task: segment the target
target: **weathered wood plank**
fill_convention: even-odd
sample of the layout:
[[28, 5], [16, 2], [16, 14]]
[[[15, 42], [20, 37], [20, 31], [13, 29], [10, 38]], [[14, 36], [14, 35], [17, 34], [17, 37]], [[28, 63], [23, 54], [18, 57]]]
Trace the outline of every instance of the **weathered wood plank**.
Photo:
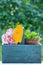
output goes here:
[[3, 45], [2, 48], [2, 56], [3, 54], [2, 58], [2, 62], [5, 63], [40, 63], [41, 61], [41, 46], [39, 45]]

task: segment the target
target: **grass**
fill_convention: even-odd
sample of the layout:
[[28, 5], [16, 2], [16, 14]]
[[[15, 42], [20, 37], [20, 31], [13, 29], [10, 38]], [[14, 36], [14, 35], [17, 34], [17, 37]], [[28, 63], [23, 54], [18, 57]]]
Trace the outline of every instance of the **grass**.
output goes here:
[[[0, 62], [2, 59], [2, 45], [0, 45]], [[43, 44], [42, 46], [42, 62], [43, 60]]]
[[0, 45], [0, 62], [2, 59], [2, 45]]
[[42, 46], [42, 62], [43, 60], [43, 44]]

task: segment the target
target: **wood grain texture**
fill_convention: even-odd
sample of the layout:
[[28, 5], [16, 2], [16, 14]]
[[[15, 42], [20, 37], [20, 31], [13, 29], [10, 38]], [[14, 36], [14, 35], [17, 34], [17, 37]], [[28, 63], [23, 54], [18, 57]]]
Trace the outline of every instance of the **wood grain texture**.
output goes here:
[[2, 62], [5, 63], [41, 63], [41, 46], [39, 45], [3, 45], [2, 48]]

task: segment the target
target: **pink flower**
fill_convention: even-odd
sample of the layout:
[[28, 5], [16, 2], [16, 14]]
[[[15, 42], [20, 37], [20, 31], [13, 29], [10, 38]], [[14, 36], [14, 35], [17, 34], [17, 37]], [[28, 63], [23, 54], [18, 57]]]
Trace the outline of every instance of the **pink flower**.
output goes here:
[[13, 43], [12, 44], [14, 43], [12, 38], [13, 30], [12, 28], [11, 28], [7, 30], [6, 35], [8, 41], [8, 45], [9, 44]]
[[11, 27], [10, 29], [8, 29], [6, 33], [2, 35], [2, 44], [14, 44], [14, 42], [12, 38], [13, 30]]
[[12, 35], [13, 33], [13, 29], [11, 28], [6, 31], [6, 35]]
[[6, 34], [3, 34], [2, 37], [2, 46], [4, 44], [8, 44], [8, 42], [6, 38]]
[[13, 44], [14, 43], [11, 35], [6, 35], [8, 42], [8, 44]]

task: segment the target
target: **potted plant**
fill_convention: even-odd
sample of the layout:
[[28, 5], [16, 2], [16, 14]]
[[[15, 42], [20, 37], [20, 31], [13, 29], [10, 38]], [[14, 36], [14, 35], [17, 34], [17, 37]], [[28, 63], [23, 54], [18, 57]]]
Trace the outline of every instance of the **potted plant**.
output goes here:
[[38, 44], [40, 41], [40, 34], [33, 31], [27, 30], [25, 30], [24, 34], [25, 44]]

